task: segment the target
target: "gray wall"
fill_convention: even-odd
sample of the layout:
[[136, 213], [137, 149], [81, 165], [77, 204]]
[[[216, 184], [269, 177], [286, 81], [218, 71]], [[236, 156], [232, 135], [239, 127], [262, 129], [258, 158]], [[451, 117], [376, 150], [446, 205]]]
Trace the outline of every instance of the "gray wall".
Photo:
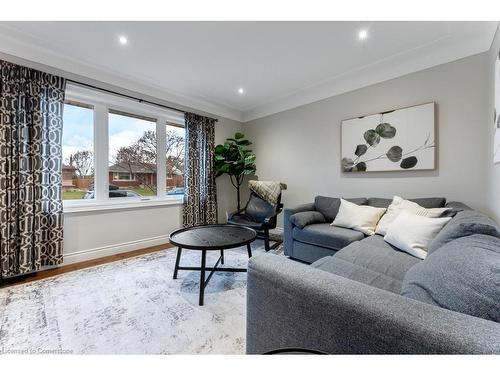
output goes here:
[[498, 28], [489, 55], [489, 103], [487, 124], [488, 132], [488, 147], [487, 174], [488, 198], [491, 216], [500, 222], [500, 163], [494, 165], [492, 161], [493, 155], [493, 148], [494, 126], [493, 122], [494, 104], [494, 75], [495, 61], [500, 49], [500, 32]]
[[[347, 197], [364, 196], [391, 197], [396, 194], [405, 197], [444, 196], [451, 200], [460, 200], [478, 209], [488, 211], [486, 182], [489, 156], [489, 144], [486, 123], [489, 118], [488, 71], [489, 53], [484, 53], [401, 77], [246, 123], [243, 128], [253, 142], [257, 157], [257, 174], [261, 180], [279, 180], [288, 184], [288, 189], [284, 194], [284, 204], [288, 206], [311, 201], [316, 194]], [[415, 171], [351, 174], [342, 173], [340, 167], [340, 126], [341, 120], [391, 109], [423, 103], [435, 100], [438, 135], [437, 169], [433, 171]]]

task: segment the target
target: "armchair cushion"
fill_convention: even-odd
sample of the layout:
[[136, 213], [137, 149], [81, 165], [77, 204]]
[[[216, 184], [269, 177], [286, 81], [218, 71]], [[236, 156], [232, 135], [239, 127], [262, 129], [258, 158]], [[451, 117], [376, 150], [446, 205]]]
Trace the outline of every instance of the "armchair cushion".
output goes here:
[[321, 223], [325, 223], [326, 221], [325, 217], [320, 212], [316, 211], [306, 211], [304, 212], [300, 212], [293, 214], [290, 218], [291, 223], [296, 226], [302, 229], [306, 226], [312, 224]]
[[227, 222], [229, 224], [244, 226], [249, 227], [253, 229], [258, 231], [263, 229], [265, 225], [264, 223], [254, 221], [253, 219], [248, 217], [244, 214], [235, 214], [228, 219]]
[[251, 193], [250, 197], [245, 209], [245, 216], [251, 220], [257, 222], [262, 223], [268, 218], [274, 215], [276, 211], [276, 207], [275, 207], [263, 199], [258, 196], [254, 193]]

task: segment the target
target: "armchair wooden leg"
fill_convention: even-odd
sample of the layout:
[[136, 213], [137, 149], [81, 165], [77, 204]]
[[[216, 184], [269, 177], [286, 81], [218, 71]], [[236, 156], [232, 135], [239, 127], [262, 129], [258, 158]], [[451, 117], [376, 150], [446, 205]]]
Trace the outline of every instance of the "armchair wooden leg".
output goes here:
[[265, 249], [266, 253], [267, 252], [270, 250], [269, 239], [269, 230], [267, 229], [265, 229], [264, 232]]

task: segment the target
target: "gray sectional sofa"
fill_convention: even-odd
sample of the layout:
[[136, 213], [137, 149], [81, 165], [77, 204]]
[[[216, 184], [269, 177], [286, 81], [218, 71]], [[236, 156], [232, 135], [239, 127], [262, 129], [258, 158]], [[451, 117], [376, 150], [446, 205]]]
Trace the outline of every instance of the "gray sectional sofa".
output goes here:
[[[449, 207], [452, 218], [430, 245], [427, 258], [422, 261], [388, 244], [378, 235], [367, 237], [356, 231], [330, 226], [339, 208], [340, 199], [316, 196], [315, 202], [292, 209], [285, 209], [285, 254], [302, 262], [271, 254], [265, 254], [253, 257], [249, 263], [247, 297], [247, 353], [261, 353], [286, 348], [300, 348], [332, 353], [500, 353], [500, 228], [491, 219], [459, 202], [446, 203], [445, 198], [425, 198], [412, 200], [425, 207]], [[392, 200], [377, 198], [354, 198], [355, 203], [387, 208]]]

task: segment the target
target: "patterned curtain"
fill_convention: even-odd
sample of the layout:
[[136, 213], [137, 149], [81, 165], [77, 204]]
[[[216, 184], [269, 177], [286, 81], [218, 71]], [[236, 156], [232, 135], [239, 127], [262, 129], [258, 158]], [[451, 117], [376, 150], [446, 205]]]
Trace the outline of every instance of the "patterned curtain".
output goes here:
[[186, 140], [184, 181], [186, 189], [184, 200], [183, 215], [183, 223], [184, 227], [206, 224], [213, 224], [217, 222], [217, 208], [214, 163], [213, 163], [215, 143], [215, 119], [208, 118], [191, 113], [185, 113]]
[[0, 277], [4, 278], [38, 270], [42, 267], [60, 264], [62, 260], [63, 223], [61, 194], [62, 178], [61, 174], [62, 162], [61, 142], [62, 138], [62, 119], [66, 79], [46, 73], [0, 60]]

